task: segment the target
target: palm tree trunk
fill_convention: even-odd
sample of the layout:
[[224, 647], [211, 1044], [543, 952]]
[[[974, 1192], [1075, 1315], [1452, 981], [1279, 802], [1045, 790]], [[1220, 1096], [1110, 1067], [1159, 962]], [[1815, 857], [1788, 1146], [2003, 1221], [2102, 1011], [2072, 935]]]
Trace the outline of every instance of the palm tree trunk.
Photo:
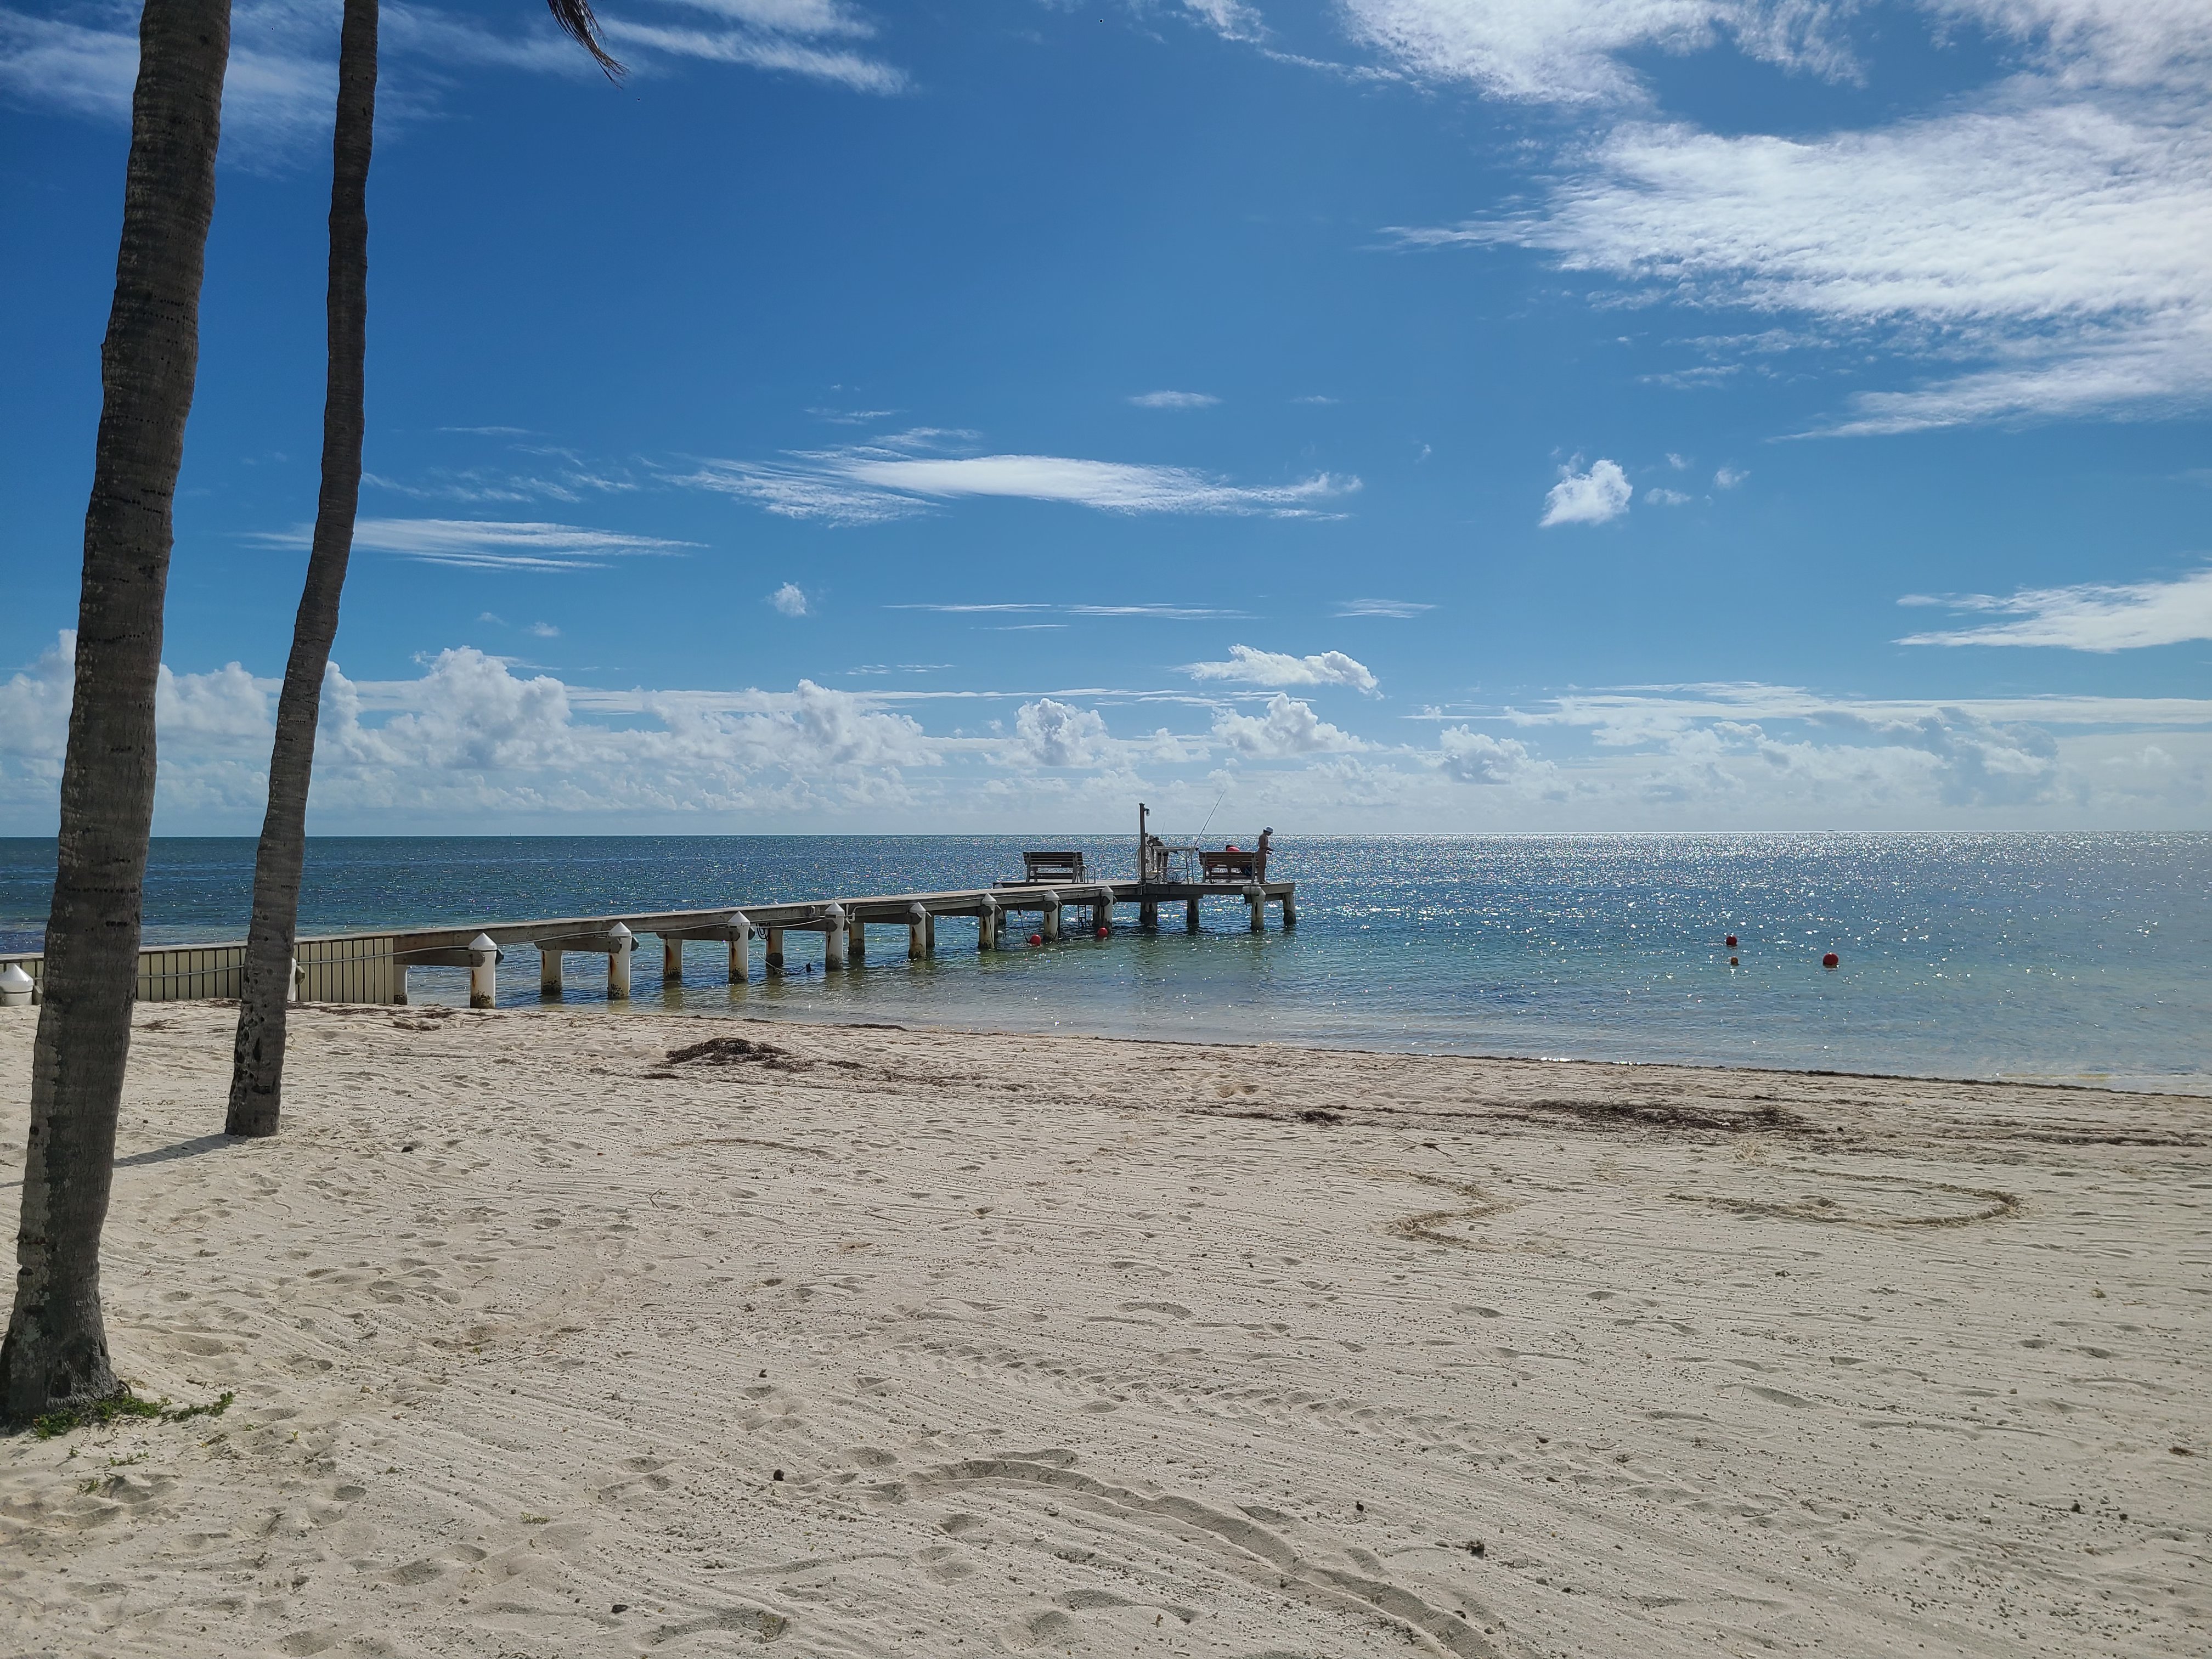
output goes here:
[[117, 1392], [99, 1304], [99, 1246], [110, 1194], [117, 1119], [131, 1037], [145, 866], [155, 781], [155, 711], [174, 493], [197, 372], [198, 303], [214, 199], [222, 94], [229, 46], [230, 0], [147, 0], [143, 9], [116, 288], [101, 358], [103, 398], [86, 526], [74, 686], [61, 793], [57, 877], [46, 938], [43, 1002], [34, 1042], [30, 1122], [22, 1186], [15, 1297], [0, 1358], [0, 1419], [11, 1423]]
[[287, 1017], [304, 851], [305, 825], [322, 685], [339, 618], [341, 594], [350, 553], [362, 465], [368, 232], [365, 196], [371, 157], [377, 74], [378, 0], [344, 0], [334, 137], [327, 307], [327, 378], [320, 491], [310, 556], [276, 717], [264, 828], [259, 841], [225, 1133], [256, 1136], [274, 1135], [279, 1127]]

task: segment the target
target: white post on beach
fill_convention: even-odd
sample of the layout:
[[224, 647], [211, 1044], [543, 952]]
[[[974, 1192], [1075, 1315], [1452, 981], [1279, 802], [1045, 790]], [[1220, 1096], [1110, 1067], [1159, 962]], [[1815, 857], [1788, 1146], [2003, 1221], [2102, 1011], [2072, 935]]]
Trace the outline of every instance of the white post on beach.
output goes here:
[[1042, 895], [1042, 912], [1041, 933], [1046, 941], [1055, 941], [1060, 938], [1061, 900], [1058, 891], [1048, 890]]
[[469, 1006], [473, 1009], [489, 1009], [496, 1006], [498, 947], [487, 933], [480, 933], [470, 940], [466, 948], [471, 960]]
[[770, 976], [781, 976], [785, 969], [784, 942], [784, 928], [777, 926], [769, 926], [765, 930], [764, 971]]
[[728, 976], [730, 984], [747, 983], [750, 975], [750, 926], [749, 919], [740, 912], [732, 915], [729, 926], [731, 930], [728, 938]]
[[1249, 931], [1255, 933], [1264, 932], [1264, 917], [1266, 896], [1264, 888], [1255, 882], [1245, 886], [1244, 895], [1249, 911]]
[[557, 946], [541, 942], [538, 947], [540, 957], [540, 997], [557, 999], [562, 994], [562, 953]]
[[908, 915], [908, 956], [910, 960], [925, 960], [930, 953], [931, 947], [929, 912], [919, 902], [909, 905]]
[[847, 960], [847, 915], [842, 906], [833, 902], [824, 910], [824, 969], [845, 967]]
[[34, 982], [29, 974], [18, 963], [10, 963], [0, 969], [0, 1007], [31, 1006]]
[[978, 915], [978, 951], [988, 951], [997, 948], [997, 933], [1000, 909], [995, 901], [987, 895], [983, 899]]
[[663, 934], [663, 982], [665, 988], [680, 985], [682, 981], [684, 940], [680, 938]]
[[619, 921], [609, 932], [607, 1000], [611, 1001], [629, 1000], [631, 993], [630, 957], [635, 946], [634, 934]]

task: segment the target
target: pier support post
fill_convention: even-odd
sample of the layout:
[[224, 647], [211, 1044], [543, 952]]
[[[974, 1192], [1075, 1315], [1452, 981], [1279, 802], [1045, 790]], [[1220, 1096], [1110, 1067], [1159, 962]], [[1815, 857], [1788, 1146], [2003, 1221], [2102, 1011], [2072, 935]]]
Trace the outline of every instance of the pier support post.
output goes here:
[[1198, 932], [1200, 927], [1200, 900], [1195, 896], [1190, 896], [1185, 901], [1186, 916], [1186, 927], [1192, 932]]
[[908, 915], [909, 960], [925, 960], [930, 954], [933, 941], [930, 937], [930, 915], [921, 904], [915, 903], [909, 906]]
[[1285, 892], [1280, 901], [1282, 927], [1287, 931], [1297, 925], [1297, 915], [1293, 890]]
[[1142, 930], [1148, 932], [1157, 931], [1158, 924], [1158, 901], [1151, 899], [1145, 899], [1139, 902], [1139, 926]]
[[842, 907], [832, 902], [824, 912], [824, 968], [842, 969], [847, 963], [847, 917]]
[[1043, 908], [1040, 931], [1043, 939], [1048, 942], [1055, 941], [1060, 938], [1061, 903], [1060, 895], [1055, 891], [1048, 890], [1041, 896]]
[[609, 1001], [629, 1000], [631, 993], [631, 955], [635, 948], [635, 937], [623, 923], [617, 922], [611, 931], [609, 938], [607, 997]]
[[731, 984], [746, 983], [750, 976], [750, 940], [751, 929], [749, 920], [741, 913], [732, 917], [728, 945], [728, 978]]
[[856, 966], [864, 964], [866, 953], [866, 922], [857, 912], [848, 912], [847, 929], [847, 950], [849, 962]]
[[663, 988], [681, 986], [683, 973], [683, 953], [684, 941], [679, 938], [663, 936]]
[[538, 946], [540, 957], [540, 995], [545, 998], [558, 999], [562, 994], [562, 952], [556, 947], [542, 944]]
[[784, 930], [781, 927], [771, 926], [765, 929], [766, 942], [764, 956], [765, 972], [770, 976], [781, 976], [785, 973]]
[[1249, 913], [1249, 932], [1257, 933], [1264, 931], [1264, 917], [1266, 897], [1264, 888], [1255, 883], [1244, 888], [1244, 895]]
[[486, 933], [479, 933], [468, 942], [467, 950], [471, 960], [469, 1006], [472, 1009], [489, 1009], [496, 1006], [496, 966], [500, 953], [495, 943]]
[[978, 915], [978, 952], [996, 950], [998, 944], [997, 938], [1000, 908], [994, 901], [986, 896]]

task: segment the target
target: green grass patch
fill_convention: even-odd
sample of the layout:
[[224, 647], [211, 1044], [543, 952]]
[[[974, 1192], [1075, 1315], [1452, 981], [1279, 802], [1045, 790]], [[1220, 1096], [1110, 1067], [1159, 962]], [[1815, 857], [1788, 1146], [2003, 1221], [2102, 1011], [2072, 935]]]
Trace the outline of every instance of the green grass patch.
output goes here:
[[202, 1416], [213, 1417], [223, 1415], [234, 1400], [234, 1393], [226, 1391], [212, 1402], [173, 1408], [167, 1399], [149, 1401], [126, 1391], [79, 1407], [69, 1407], [34, 1418], [32, 1430], [40, 1440], [59, 1437], [83, 1426], [104, 1426], [125, 1419], [144, 1419], [175, 1423]]

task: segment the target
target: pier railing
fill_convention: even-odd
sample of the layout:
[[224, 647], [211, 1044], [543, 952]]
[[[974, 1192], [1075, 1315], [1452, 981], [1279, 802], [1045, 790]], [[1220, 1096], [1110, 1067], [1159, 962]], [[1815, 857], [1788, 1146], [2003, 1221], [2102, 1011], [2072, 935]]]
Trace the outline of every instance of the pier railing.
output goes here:
[[[1137, 904], [1140, 928], [1157, 929], [1162, 903], [1183, 902], [1187, 927], [1197, 929], [1201, 897], [1231, 896], [1248, 906], [1249, 929], [1261, 931], [1267, 905], [1279, 905], [1283, 927], [1297, 923], [1294, 883], [1089, 881], [573, 917], [301, 938], [295, 946], [295, 994], [299, 1002], [406, 1004], [410, 967], [469, 969], [471, 1005], [488, 1007], [495, 997], [498, 966], [508, 946], [531, 945], [539, 956], [541, 993], [558, 996], [563, 987], [563, 958], [573, 954], [605, 957], [611, 1000], [629, 995], [629, 963], [640, 934], [659, 938], [663, 945], [663, 984], [682, 982], [686, 945], [710, 941], [726, 945], [729, 981], [738, 984], [752, 977], [753, 935], [760, 935], [763, 971], [772, 977], [783, 972], [786, 933], [822, 932], [825, 969], [843, 969], [865, 963], [870, 927], [902, 927], [910, 959], [934, 955], [937, 920], [947, 916], [975, 918], [978, 951], [1000, 949], [1007, 915], [1036, 915], [1041, 941], [1061, 939], [1066, 912], [1076, 912], [1085, 934], [1111, 929], [1116, 906]], [[234, 942], [151, 946], [140, 952], [136, 998], [148, 1002], [234, 999], [240, 994], [246, 944]], [[0, 1003], [40, 1000], [45, 962], [40, 953], [0, 954]], [[9, 993], [12, 967], [28, 977], [28, 986]]]

